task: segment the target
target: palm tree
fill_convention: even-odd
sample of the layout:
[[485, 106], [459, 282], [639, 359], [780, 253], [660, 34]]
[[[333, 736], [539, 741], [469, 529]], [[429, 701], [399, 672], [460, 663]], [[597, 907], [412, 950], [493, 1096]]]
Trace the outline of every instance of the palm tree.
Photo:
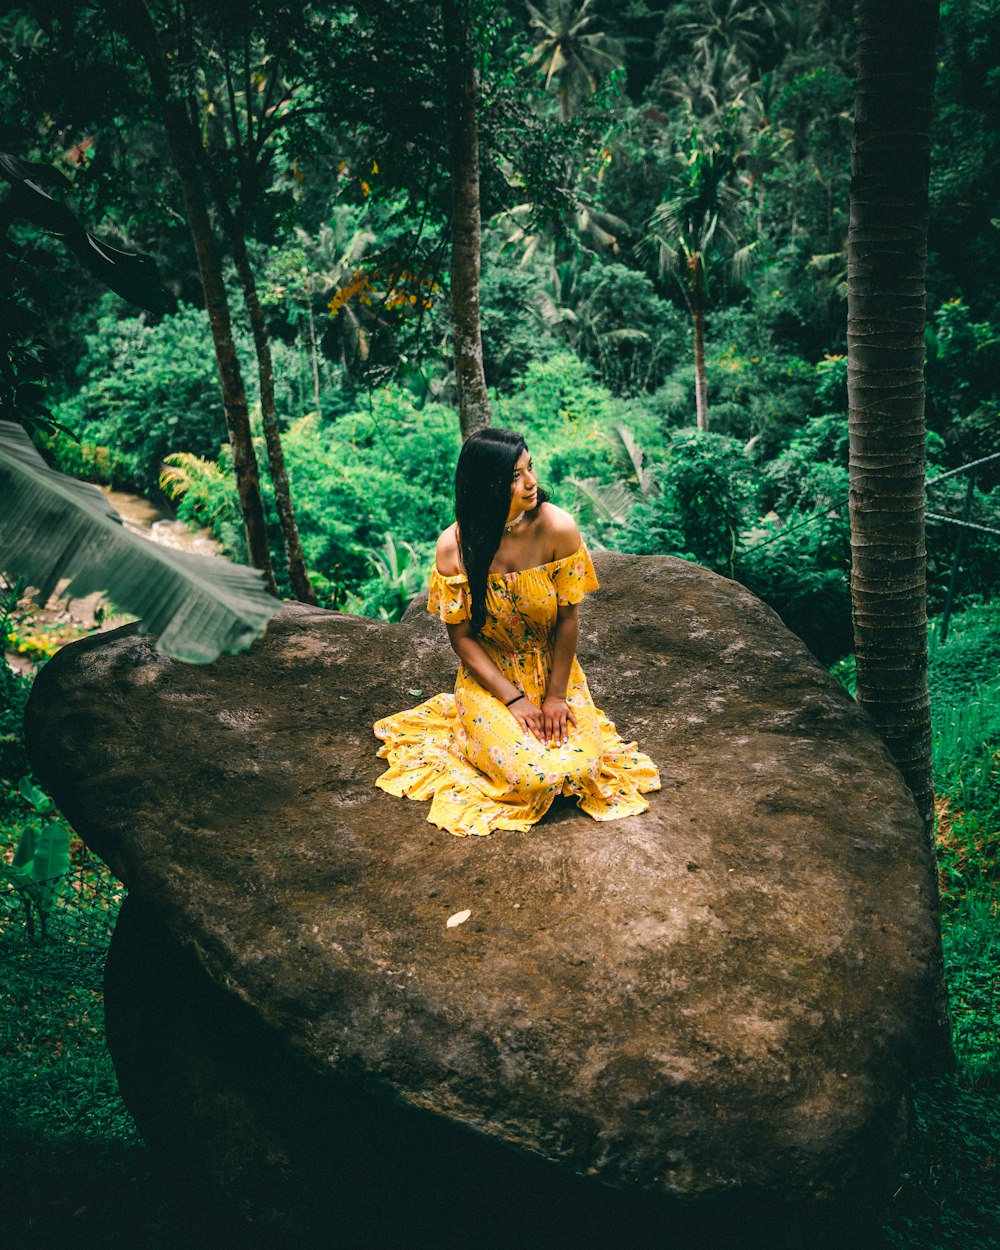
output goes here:
[[785, 5], [762, 3], [758, 0], [703, 0], [703, 11], [700, 17], [681, 22], [678, 28], [691, 42], [699, 58], [706, 61], [719, 51], [731, 51], [736, 59], [745, 65], [756, 66], [766, 45], [768, 34], [773, 33], [784, 14]]
[[700, 128], [710, 132], [725, 125], [727, 120], [742, 108], [751, 84], [749, 73], [732, 48], [707, 48], [705, 55], [690, 64], [686, 75], [671, 75], [663, 83], [664, 90], [685, 105], [692, 118]]
[[852, 587], [859, 702], [868, 710], [910, 787], [930, 832], [932, 825], [931, 735], [927, 678], [924, 507], [924, 340], [930, 147], [938, 0], [860, 0], [857, 16], [858, 60], [848, 251], [848, 388], [850, 436]]
[[[927, 664], [925, 509], [924, 343], [931, 128], [939, 0], [859, 0], [856, 12], [857, 69], [848, 245], [848, 389], [850, 444], [851, 589], [857, 666], [857, 698], [870, 715], [914, 796], [929, 841], [933, 846], [934, 812]], [[942, 962], [937, 967], [936, 1019], [924, 1052], [929, 1067], [948, 1070], [953, 1065]], [[936, 893], [937, 877], [931, 872], [927, 889]]]
[[608, 483], [597, 477], [579, 478], [571, 475], [567, 480], [575, 489], [586, 516], [593, 522], [614, 526], [624, 524], [635, 503], [648, 498], [658, 490], [655, 476], [645, 465], [645, 452], [630, 428], [620, 423], [614, 427], [621, 446], [616, 446], [616, 440], [608, 438], [618, 453], [624, 473]]
[[661, 275], [671, 271], [684, 273], [680, 283], [693, 325], [696, 387], [696, 416], [698, 430], [708, 430], [708, 409], [704, 341], [706, 308], [710, 270], [725, 257], [735, 277], [743, 276], [756, 243], [742, 243], [749, 226], [749, 201], [742, 186], [737, 181], [737, 147], [723, 131], [716, 143], [707, 146], [697, 133], [687, 161], [687, 179], [677, 191], [657, 207], [650, 220], [644, 248], [657, 250]]
[[589, 27], [597, 20], [597, 15], [589, 11], [593, 0], [547, 0], [543, 11], [527, 3], [532, 28], [537, 33], [535, 46], [528, 59], [528, 65], [537, 66], [545, 78], [545, 90], [549, 89], [554, 80], [557, 84], [561, 121], [568, 122], [579, 102], [596, 91], [600, 79], [607, 74], [622, 67], [624, 54], [621, 42]]

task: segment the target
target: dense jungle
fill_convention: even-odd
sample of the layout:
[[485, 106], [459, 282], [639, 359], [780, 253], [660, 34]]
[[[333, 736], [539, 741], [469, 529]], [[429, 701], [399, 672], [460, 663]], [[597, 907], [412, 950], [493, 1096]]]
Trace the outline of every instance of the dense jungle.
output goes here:
[[[271, 581], [280, 596], [394, 622], [426, 585], [438, 533], [453, 519], [453, 468], [470, 421], [523, 431], [549, 498], [575, 515], [591, 548], [688, 559], [747, 586], [853, 691], [846, 291], [856, 41], [852, 0], [537, 0], [474, 0], [467, 81], [457, 73], [449, 3], [58, 3], [10, 6], [0, 17], [0, 152], [9, 153], [2, 280], [4, 387], [50, 467], [150, 508]], [[925, 347], [927, 616], [938, 866], [955, 1073], [927, 1079], [915, 1092], [911, 1159], [881, 1230], [885, 1247], [988, 1247], [1000, 1228], [1000, 894], [1000, 200], [1000, 0], [942, 0], [931, 152]], [[15, 577], [0, 586], [0, 839], [8, 875], [0, 880], [0, 1082], [12, 1247], [181, 1247], [192, 1234], [119, 1098], [102, 1031], [99, 967], [121, 890], [63, 821], [30, 772], [20, 726], [33, 677], [63, 643], [128, 615], [127, 595], [40, 609]], [[470, 261], [455, 226], [461, 157], [448, 119], [477, 114], [481, 256]], [[477, 264], [485, 391], [477, 393], [462, 369], [464, 323], [451, 298]], [[12, 202], [43, 165], [54, 172], [41, 194], [75, 223]], [[66, 537], [42, 518], [36, 545], [53, 553]], [[120, 260], [114, 279], [83, 231]], [[47, 894], [38, 882], [60, 875], [73, 885]], [[34, 853], [45, 870], [17, 877]]]

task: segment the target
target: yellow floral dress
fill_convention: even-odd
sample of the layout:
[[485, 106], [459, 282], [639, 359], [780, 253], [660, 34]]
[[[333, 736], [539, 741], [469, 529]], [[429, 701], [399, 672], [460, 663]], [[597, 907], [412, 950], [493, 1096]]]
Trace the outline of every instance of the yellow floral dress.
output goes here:
[[[568, 728], [567, 745], [549, 747], [524, 731], [511, 712], [460, 665], [453, 694], [438, 694], [418, 706], [375, 722], [374, 733], [384, 744], [377, 753], [390, 765], [375, 783], [390, 794], [432, 801], [427, 821], [458, 836], [487, 835], [496, 829], [527, 830], [541, 819], [558, 793], [576, 796], [579, 807], [597, 820], [612, 820], [647, 810], [644, 793], [661, 788], [657, 767], [633, 743], [625, 744], [608, 718], [595, 707], [583, 671], [574, 656], [566, 697], [577, 721]], [[502, 673], [539, 705], [544, 697], [550, 673], [558, 605], [576, 604], [598, 584], [589, 553], [584, 544], [570, 557], [513, 573], [489, 575], [486, 602], [487, 621], [478, 639]], [[433, 569], [427, 609], [451, 625], [471, 616], [471, 598], [466, 574], [444, 577]]]

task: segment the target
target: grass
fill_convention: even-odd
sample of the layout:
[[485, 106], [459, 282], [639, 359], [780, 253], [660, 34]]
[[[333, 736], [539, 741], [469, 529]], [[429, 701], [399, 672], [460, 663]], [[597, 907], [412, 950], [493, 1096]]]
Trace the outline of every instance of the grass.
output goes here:
[[[119, 1096], [104, 1038], [100, 979], [108, 922], [115, 904], [106, 870], [81, 864], [78, 885], [53, 915], [48, 939], [30, 940], [17, 907], [0, 897], [0, 953], [6, 973], [0, 995], [0, 1161], [8, 1178], [0, 1245], [17, 1250], [189, 1250], [201, 1240], [139, 1136]], [[1000, 898], [1000, 684], [996, 680], [1000, 641], [1000, 606], [986, 605], [954, 618], [946, 644], [931, 631], [931, 680], [943, 940], [957, 1070], [953, 1076], [920, 1082], [913, 1090], [914, 1122], [906, 1164], [876, 1243], [885, 1250], [994, 1250], [1000, 1242]], [[0, 794], [0, 851], [8, 855], [30, 813], [10, 786]], [[72, 915], [94, 921], [90, 943], [67, 919]], [[842, 662], [837, 675], [849, 683], [853, 667]]]
[[119, 1095], [112, 1063], [104, 1039], [101, 975], [104, 952], [97, 947], [75, 947], [64, 938], [28, 939], [23, 924], [8, 923], [0, 935], [4, 980], [0, 998], [0, 1103], [5, 1108], [0, 1136], [0, 1163], [8, 1180], [0, 1244], [22, 1250], [178, 1250], [176, 1210]]

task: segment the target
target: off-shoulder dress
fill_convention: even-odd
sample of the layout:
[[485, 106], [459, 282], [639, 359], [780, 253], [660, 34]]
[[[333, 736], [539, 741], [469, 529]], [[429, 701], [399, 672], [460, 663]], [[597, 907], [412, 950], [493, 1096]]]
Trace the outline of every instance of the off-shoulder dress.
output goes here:
[[[575, 796], [580, 808], [598, 821], [613, 820], [647, 810], [643, 794], [660, 788], [659, 774], [653, 762], [632, 743], [624, 743], [609, 719], [594, 705], [584, 672], [574, 657], [566, 697], [577, 721], [569, 726], [566, 745], [548, 746], [524, 731], [510, 711], [460, 664], [453, 694], [439, 693], [416, 707], [389, 716], [375, 723], [374, 734], [384, 742], [378, 753], [390, 765], [375, 783], [390, 794], [431, 801], [427, 821], [458, 836], [485, 835], [497, 829], [526, 831], [541, 819], [558, 793]], [[477, 637], [500, 671], [540, 706], [545, 695], [551, 669], [558, 604], [576, 604], [598, 584], [589, 552], [584, 544], [571, 556], [517, 572], [489, 575], [486, 602], [487, 622]], [[449, 625], [471, 617], [471, 600], [467, 575], [443, 576], [433, 569], [427, 608]]]

